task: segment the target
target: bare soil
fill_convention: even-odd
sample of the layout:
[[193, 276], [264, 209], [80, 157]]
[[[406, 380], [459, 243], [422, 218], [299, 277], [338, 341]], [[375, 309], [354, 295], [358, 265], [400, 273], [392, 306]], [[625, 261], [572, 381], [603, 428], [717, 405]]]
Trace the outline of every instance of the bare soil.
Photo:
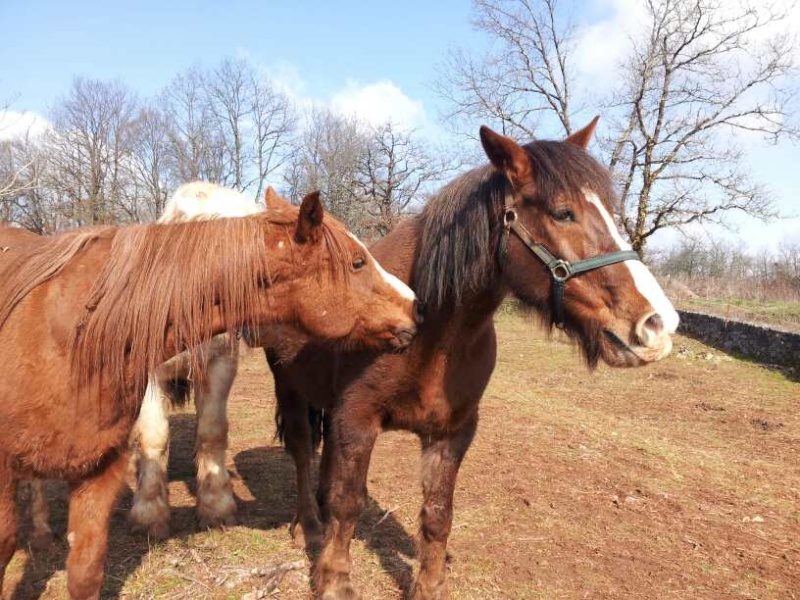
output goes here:
[[[450, 542], [450, 585], [452, 598], [626, 598], [647, 599], [800, 598], [800, 387], [782, 375], [680, 337], [670, 358], [644, 369], [617, 371], [602, 367], [592, 374], [582, 366], [575, 350], [558, 338], [547, 339], [532, 321], [509, 314], [498, 317], [500, 348], [497, 370], [482, 403], [479, 434], [463, 465], [456, 494], [456, 514]], [[274, 440], [272, 383], [260, 352], [245, 351], [231, 399], [231, 445], [228, 462], [238, 500], [240, 525], [227, 530], [198, 532], [194, 515], [193, 411], [173, 414], [170, 482], [174, 538], [157, 544], [128, 532], [126, 517], [131, 495], [124, 495], [113, 518], [104, 598], [309, 598], [307, 556], [292, 545], [287, 532], [295, 495], [293, 465]], [[369, 477], [370, 498], [353, 542], [354, 578], [366, 598], [403, 598], [416, 568], [414, 540], [420, 498], [418, 442], [410, 434], [388, 433], [379, 438]], [[52, 551], [30, 551], [26, 524], [6, 579], [6, 593], [13, 599], [66, 597], [65, 556], [66, 489], [60, 482], [49, 483], [55, 529], [61, 536]]]

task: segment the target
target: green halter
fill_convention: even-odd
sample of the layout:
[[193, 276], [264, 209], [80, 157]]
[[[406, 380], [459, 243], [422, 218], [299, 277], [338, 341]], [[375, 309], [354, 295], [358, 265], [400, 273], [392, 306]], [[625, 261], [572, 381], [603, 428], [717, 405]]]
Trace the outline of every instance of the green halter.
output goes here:
[[638, 253], [632, 250], [618, 251], [578, 261], [573, 263], [559, 258], [553, 254], [542, 244], [535, 242], [532, 235], [520, 222], [516, 211], [513, 207], [508, 195], [503, 218], [504, 231], [499, 248], [500, 266], [502, 271], [506, 259], [508, 240], [511, 232], [515, 233], [530, 251], [546, 265], [550, 272], [553, 284], [552, 297], [554, 316], [553, 323], [558, 327], [563, 327], [564, 321], [564, 297], [566, 282], [573, 277], [581, 273], [628, 260], [640, 260]]

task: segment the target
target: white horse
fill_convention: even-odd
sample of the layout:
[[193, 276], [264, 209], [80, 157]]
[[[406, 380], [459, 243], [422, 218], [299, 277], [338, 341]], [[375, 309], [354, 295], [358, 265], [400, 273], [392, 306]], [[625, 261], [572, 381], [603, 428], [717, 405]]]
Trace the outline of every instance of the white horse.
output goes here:
[[[226, 465], [226, 453], [228, 437], [227, 398], [237, 371], [238, 357], [238, 342], [224, 334], [214, 337], [204, 350], [207, 356], [207, 374], [197, 382], [192, 382], [187, 352], [177, 356], [160, 366], [147, 388], [138, 420], [131, 435], [137, 482], [130, 519], [133, 528], [162, 539], [168, 537], [170, 516], [166, 470], [169, 444], [168, 405], [185, 397], [185, 382], [192, 383], [197, 414], [196, 444], [195, 451], [197, 467], [197, 516], [201, 528], [235, 524], [236, 506]], [[177, 222], [196, 219], [245, 216], [265, 210], [250, 199], [233, 190], [205, 182], [192, 182], [180, 186], [169, 200], [158, 222]], [[46, 547], [54, 538], [49, 526], [49, 514], [42, 480], [31, 482], [31, 509], [33, 526], [30, 538], [34, 547]], [[266, 194], [267, 203], [276, 193], [268, 187]]]

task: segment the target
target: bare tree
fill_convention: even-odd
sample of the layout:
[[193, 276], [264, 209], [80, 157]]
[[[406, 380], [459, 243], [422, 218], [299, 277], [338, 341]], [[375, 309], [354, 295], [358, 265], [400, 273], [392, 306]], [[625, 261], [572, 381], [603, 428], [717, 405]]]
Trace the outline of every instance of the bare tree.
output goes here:
[[564, 14], [557, 0], [474, 0], [475, 27], [489, 35], [498, 45], [486, 56], [475, 57], [463, 49], [452, 50], [441, 67], [436, 89], [451, 107], [444, 114], [444, 118], [471, 121], [487, 119], [500, 127], [503, 133], [522, 139], [532, 139], [543, 118], [555, 116], [565, 134], [573, 132], [569, 116], [574, 112], [572, 91], [574, 75], [571, 63], [575, 29], [570, 18]]
[[371, 239], [385, 235], [394, 225], [402, 214], [422, 204], [431, 186], [460, 165], [454, 161], [448, 161], [443, 152], [433, 150], [415, 137], [414, 132], [402, 131], [389, 122], [374, 128], [351, 116], [343, 116], [325, 108], [316, 107], [310, 114], [297, 152], [291, 157], [284, 172], [289, 197], [296, 201], [309, 190], [320, 189], [328, 209], [362, 238]]
[[68, 217], [77, 225], [113, 222], [122, 219], [130, 220], [132, 215], [119, 212], [129, 212], [124, 202], [125, 164], [130, 156], [129, 130], [136, 108], [135, 95], [121, 84], [81, 78], [75, 78], [67, 95], [58, 101], [52, 112], [53, 128], [47, 135], [48, 168], [45, 179], [41, 183], [63, 198], [61, 204], [70, 210]]
[[454, 170], [455, 165], [449, 164], [442, 153], [435, 154], [415, 138], [413, 132], [402, 132], [390, 123], [372, 129], [359, 166], [359, 178], [358, 187], [364, 209], [369, 217], [369, 224], [374, 236], [383, 236], [389, 232], [403, 213], [423, 203], [425, 194], [433, 183], [442, 180], [444, 176]]
[[[34, 184], [32, 179], [27, 176], [29, 170], [33, 165], [34, 160], [27, 151], [30, 144], [32, 134], [30, 130], [21, 135], [0, 141], [0, 223], [5, 222], [9, 223], [13, 222], [15, 198], [31, 190]], [[9, 126], [8, 112], [9, 104], [5, 103], [0, 106], [0, 134], [7, 135]]]
[[317, 189], [321, 191], [326, 207], [352, 230], [361, 234], [367, 227], [360, 199], [360, 167], [367, 150], [369, 141], [363, 125], [355, 118], [341, 116], [326, 108], [316, 107], [311, 110], [299, 144], [299, 150], [290, 158], [285, 174], [289, 197], [295, 202], [307, 191]]
[[172, 168], [178, 181], [205, 180], [220, 183], [224, 181], [224, 169], [220, 158], [222, 146], [206, 96], [205, 77], [200, 68], [193, 68], [176, 76], [160, 94], [158, 102], [159, 109], [165, 118], [169, 137]]
[[783, 275], [792, 281], [794, 286], [800, 291], [800, 241], [791, 241], [787, 239], [778, 244], [778, 255], [780, 263], [780, 268]]
[[794, 38], [784, 33], [770, 33], [785, 20], [785, 14], [745, 6], [741, 8], [715, 0], [648, 0], [646, 4], [650, 30], [646, 39], [635, 42], [625, 68], [626, 77], [614, 104], [619, 118], [608, 143], [610, 167], [621, 185], [623, 205], [622, 223], [637, 251], [642, 252], [648, 239], [659, 230], [699, 222], [719, 221], [734, 209], [759, 218], [775, 217], [774, 205], [762, 185], [752, 181], [733, 135], [736, 131], [776, 138], [793, 133], [790, 123], [788, 77], [793, 73]]
[[246, 60], [225, 59], [210, 71], [195, 67], [176, 77], [161, 94], [161, 108], [168, 125], [177, 180], [205, 179], [245, 191], [253, 191], [256, 198], [261, 196], [267, 179], [286, 159], [296, 124], [294, 110], [286, 96], [277, 90]]
[[135, 119], [131, 124], [130, 138], [131, 142], [131, 156], [127, 165], [130, 175], [130, 182], [128, 193], [130, 206], [136, 210], [137, 221], [150, 221], [155, 219], [162, 213], [168, 197], [169, 191], [177, 187], [181, 182], [176, 179], [174, 171], [170, 167], [172, 163], [170, 153], [172, 148], [166, 119], [158, 109], [150, 105], [140, 109]]
[[0, 146], [0, 172], [13, 174], [14, 185], [6, 188], [0, 196], [0, 222], [13, 223], [40, 234], [52, 233], [59, 228], [62, 216], [57, 196], [43, 185], [49, 166], [49, 160], [47, 150], [41, 138], [28, 132], [14, 139], [4, 141]]
[[250, 107], [252, 126], [253, 161], [251, 167], [254, 173], [245, 187], [250, 190], [255, 189], [255, 198], [261, 198], [267, 178], [288, 161], [291, 155], [297, 128], [297, 114], [288, 97], [277, 89], [262, 77], [258, 77], [255, 72], [251, 72], [250, 86], [251, 84]]
[[[632, 38], [620, 85], [606, 102], [606, 134], [600, 147], [620, 187], [623, 204], [622, 223], [636, 250], [642, 254], [650, 237], [664, 228], [681, 228], [691, 223], [722, 222], [733, 210], [766, 220], [776, 215], [769, 193], [749, 175], [736, 134], [771, 140], [798, 134], [789, 105], [793, 91], [791, 77], [796, 71], [796, 38], [790, 32], [787, 14], [765, 6], [719, 0], [641, 0], [646, 14], [645, 26]], [[439, 81], [439, 90], [450, 103], [449, 116], [499, 122], [505, 132], [524, 138], [534, 137], [534, 127], [542, 114], [550, 114], [561, 134], [571, 132], [570, 113], [574, 111], [571, 54], [578, 32], [558, 0], [536, 3], [526, 0], [475, 0], [476, 25], [497, 43], [497, 51], [476, 61], [461, 51], [451, 56]]]

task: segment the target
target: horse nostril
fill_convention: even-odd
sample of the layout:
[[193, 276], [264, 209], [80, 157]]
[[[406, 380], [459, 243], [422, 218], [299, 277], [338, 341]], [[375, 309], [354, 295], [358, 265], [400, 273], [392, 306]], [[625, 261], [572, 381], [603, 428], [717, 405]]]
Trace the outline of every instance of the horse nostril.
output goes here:
[[666, 330], [663, 319], [660, 314], [653, 312], [641, 319], [637, 324], [635, 332], [635, 336], [640, 344], [646, 347], [650, 347], [663, 339]]
[[644, 322], [644, 327], [655, 335], [660, 336], [664, 329], [664, 323], [662, 317], [658, 313], [654, 313]]

